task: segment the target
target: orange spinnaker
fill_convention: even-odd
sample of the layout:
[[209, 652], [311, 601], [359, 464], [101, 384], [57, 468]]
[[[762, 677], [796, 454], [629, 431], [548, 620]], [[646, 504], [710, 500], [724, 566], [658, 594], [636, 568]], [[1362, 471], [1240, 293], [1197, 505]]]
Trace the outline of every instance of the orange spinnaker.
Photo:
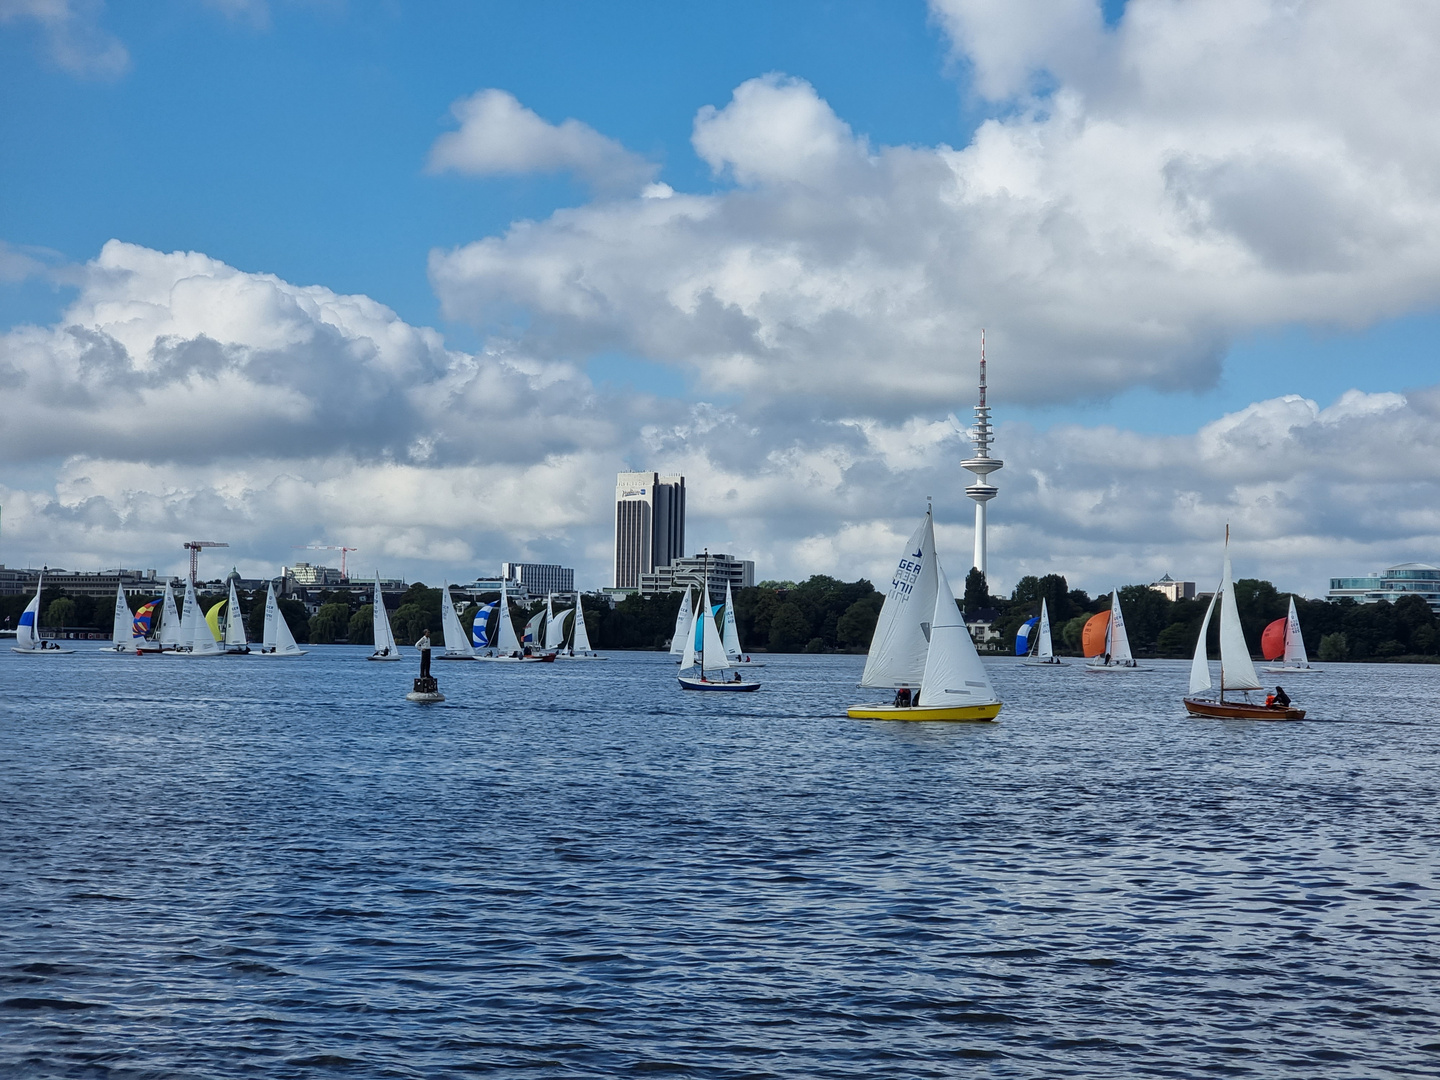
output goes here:
[[1091, 617], [1085, 624], [1082, 633], [1082, 650], [1085, 657], [1093, 657], [1105, 654], [1107, 630], [1112, 613], [1108, 610]]
[[1284, 655], [1287, 618], [1280, 618], [1267, 625], [1262, 634], [1261, 647], [1262, 654], [1265, 660], [1270, 661], [1281, 659]]

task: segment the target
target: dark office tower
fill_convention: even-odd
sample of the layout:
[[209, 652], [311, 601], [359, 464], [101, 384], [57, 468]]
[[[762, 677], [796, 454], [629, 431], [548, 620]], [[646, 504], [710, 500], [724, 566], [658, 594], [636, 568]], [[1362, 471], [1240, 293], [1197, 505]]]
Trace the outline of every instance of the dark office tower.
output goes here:
[[641, 574], [652, 573], [656, 565], [669, 565], [671, 560], [683, 554], [685, 510], [685, 478], [678, 476], [661, 476], [653, 472], [627, 472], [618, 474], [616, 496], [614, 585], [618, 588], [638, 588]]

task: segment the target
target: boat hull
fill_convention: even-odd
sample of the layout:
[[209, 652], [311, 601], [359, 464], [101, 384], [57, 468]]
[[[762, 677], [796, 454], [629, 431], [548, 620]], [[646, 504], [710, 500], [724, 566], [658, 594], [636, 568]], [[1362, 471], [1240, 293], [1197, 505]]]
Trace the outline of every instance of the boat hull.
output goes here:
[[366, 658], [368, 661], [385, 662], [392, 662], [399, 661], [404, 658], [397, 653], [387, 655], [373, 654]]
[[971, 706], [903, 707], [882, 703], [851, 706], [847, 711], [849, 718], [913, 721], [990, 722], [995, 720], [1002, 708], [1002, 703], [994, 702], [989, 704]]
[[698, 691], [739, 692], [751, 692], [759, 689], [761, 684], [757, 682], [716, 682], [696, 677], [689, 678], [679, 675], [678, 680], [682, 689]]
[[1261, 669], [1267, 673], [1271, 673], [1285, 675], [1305, 675], [1320, 674], [1322, 669], [1307, 666], [1301, 667], [1268, 666]]
[[1086, 663], [1085, 668], [1088, 672], [1103, 673], [1125, 673], [1143, 670], [1139, 665], [1129, 666], [1118, 664], [1103, 664]]
[[440, 654], [434, 658], [438, 660], [457, 661], [472, 661], [476, 659], [473, 655], [463, 654]]
[[57, 655], [72, 654], [77, 651], [72, 648], [36, 649], [30, 649], [18, 647], [12, 647], [12, 652], [23, 655]]
[[556, 661], [594, 661], [607, 660], [608, 657], [597, 655], [569, 655], [561, 654], [556, 657]]
[[555, 655], [518, 657], [508, 656], [478, 656], [474, 658], [476, 661], [494, 663], [537, 663], [554, 662]]
[[1244, 703], [1224, 702], [1186, 697], [1183, 702], [1190, 716], [1209, 718], [1271, 720], [1299, 720], [1305, 717], [1306, 711], [1293, 706], [1268, 706]]
[[1026, 660], [1022, 662], [1022, 666], [1042, 668], [1053, 668], [1066, 666], [1070, 666], [1067, 662], [1059, 660]]
[[306, 654], [307, 650], [297, 650], [299, 651], [282, 653], [276, 652], [254, 652], [250, 655], [270, 659], [284, 659], [297, 658]]

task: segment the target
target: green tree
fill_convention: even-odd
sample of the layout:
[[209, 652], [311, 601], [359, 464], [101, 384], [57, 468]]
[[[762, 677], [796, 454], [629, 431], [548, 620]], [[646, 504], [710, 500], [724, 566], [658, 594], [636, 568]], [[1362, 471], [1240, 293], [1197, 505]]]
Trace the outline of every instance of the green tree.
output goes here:
[[989, 594], [986, 576], [976, 567], [972, 567], [966, 577], [963, 604], [962, 608], [967, 618], [982, 610], [995, 607], [994, 598]]
[[809, 636], [809, 627], [802, 611], [796, 604], [787, 601], [778, 608], [770, 622], [769, 649], [773, 652], [797, 652]]
[[316, 614], [309, 619], [310, 642], [320, 644], [330, 644], [339, 639], [348, 637], [350, 610], [346, 603], [331, 603], [321, 605]]
[[361, 606], [350, 618], [348, 626], [347, 639], [351, 645], [374, 645], [374, 608], [373, 603]]
[[1349, 653], [1349, 643], [1345, 633], [1340, 632], [1325, 635], [1321, 638], [1319, 646], [1319, 659], [1326, 662], [1338, 662], [1348, 659]]
[[61, 597], [51, 602], [45, 610], [43, 625], [57, 628], [76, 625], [77, 605], [73, 600], [67, 597]]
[[854, 601], [837, 620], [836, 635], [838, 644], [852, 648], [868, 648], [872, 640], [884, 598], [881, 593], [876, 592]]

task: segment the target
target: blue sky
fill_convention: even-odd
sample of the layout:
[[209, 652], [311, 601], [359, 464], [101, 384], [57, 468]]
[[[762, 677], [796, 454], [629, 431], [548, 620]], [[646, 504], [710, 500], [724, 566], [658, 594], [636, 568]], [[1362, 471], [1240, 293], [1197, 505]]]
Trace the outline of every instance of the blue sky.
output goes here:
[[[24, 556], [113, 563], [157, 559], [198, 515], [240, 536], [242, 519], [280, 521], [235, 546], [258, 566], [295, 542], [354, 538], [415, 575], [521, 557], [570, 561], [596, 582], [607, 574], [608, 472], [645, 461], [694, 474], [696, 533], [789, 575], [879, 573], [922, 495], [951, 485], [939, 515], [963, 550], [969, 510], [952, 478], [964, 450], [946, 417], [968, 416], [979, 327], [988, 327], [1002, 456], [992, 578], [1056, 569], [1099, 586], [1122, 566], [1191, 574], [1221, 516], [1252, 514], [1256, 565], [1316, 592], [1329, 564], [1434, 559], [1440, 523], [1385, 519], [1382, 502], [1343, 521], [1320, 511], [1344, 485], [1316, 441], [1372, 446], [1376, 463], [1420, 451], [1384, 441], [1426, 429], [1440, 311], [1430, 217], [1440, 152], [1427, 134], [1437, 29], [1426, 14], [1255, 2], [1244, 17], [1141, 0], [861, 2], [545, 4], [267, 0], [36, 5], [0, 0], [0, 355], [37, 395], [48, 374], [76, 381], [37, 400], [48, 420], [36, 436], [12, 421], [1, 481], [10, 543]], [[128, 358], [116, 394], [135, 393], [175, 356], [219, 355], [155, 392], [157, 402], [232, 403], [234, 451], [133, 441], [88, 398], [79, 340]], [[426, 167], [461, 103], [489, 89], [534, 115], [528, 142], [485, 121], [459, 131], [482, 165]], [[471, 484], [478, 510], [411, 526], [375, 462], [407, 468], [415, 484]], [[380, 507], [370, 519], [280, 491], [287, 475], [372, 493]], [[647, 170], [667, 191], [601, 190], [581, 144]], [[541, 508], [498, 508], [497, 469], [522, 468]], [[1257, 446], [1278, 464], [1268, 477], [1223, 462]], [[339, 311], [347, 295], [371, 298], [399, 316]], [[354, 358], [389, 348], [384, 386]], [[1141, 488], [1121, 523], [1105, 499]], [[120, 524], [132, 552], [102, 549]], [[350, 431], [372, 413], [386, 438]], [[496, 146], [532, 164], [496, 168]], [[1378, 62], [1396, 39], [1414, 47]]]

